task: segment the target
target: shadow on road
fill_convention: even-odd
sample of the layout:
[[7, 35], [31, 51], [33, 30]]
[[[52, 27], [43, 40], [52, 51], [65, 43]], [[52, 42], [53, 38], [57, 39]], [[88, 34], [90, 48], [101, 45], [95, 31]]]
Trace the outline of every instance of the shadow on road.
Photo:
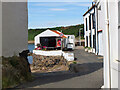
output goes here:
[[[26, 88], [38, 86], [46, 84], [53, 83], [69, 79], [76, 77], [79, 77], [80, 76], [89, 74], [99, 70], [99, 69], [103, 68], [103, 63], [101, 62], [97, 62], [93, 63], [89, 63], [77, 64], [78, 73], [77, 71], [77, 73], [69, 71], [54, 72], [46, 73], [41, 73], [37, 72], [32, 74], [35, 76], [34, 81], [30, 82], [27, 83], [19, 86], [16, 88]], [[89, 80], [88, 81], [89, 83]]]

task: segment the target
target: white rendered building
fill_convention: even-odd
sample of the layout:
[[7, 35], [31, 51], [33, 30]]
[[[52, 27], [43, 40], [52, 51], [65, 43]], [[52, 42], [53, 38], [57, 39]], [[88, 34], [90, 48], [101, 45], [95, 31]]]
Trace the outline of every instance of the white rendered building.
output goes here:
[[97, 18], [98, 20], [96, 9], [96, 5], [94, 4], [93, 3], [90, 9], [88, 9], [88, 11], [83, 15], [84, 21], [84, 28], [85, 36], [84, 34], [85, 42], [85, 47], [91, 47], [92, 48], [92, 52], [95, 53], [97, 54], [95, 55], [103, 55], [103, 44], [102, 40], [103, 42], [102, 38], [103, 40], [102, 33], [102, 29], [99, 29], [98, 27], [98, 23]]
[[104, 64], [104, 88], [116, 88], [120, 89], [120, 0], [94, 0], [96, 4], [97, 9], [96, 10], [96, 11], [98, 15], [98, 28], [103, 30], [103, 46], [104, 50], [103, 48]]

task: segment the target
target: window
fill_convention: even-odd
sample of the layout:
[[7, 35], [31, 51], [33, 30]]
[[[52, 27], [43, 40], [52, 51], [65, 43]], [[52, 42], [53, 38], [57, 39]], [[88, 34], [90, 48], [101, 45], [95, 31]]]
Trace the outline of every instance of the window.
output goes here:
[[93, 35], [93, 48], [96, 48], [96, 44], [95, 35]]
[[92, 28], [95, 29], [95, 13], [93, 13], [92, 16], [92, 20], [93, 24]]
[[68, 36], [68, 39], [70, 39], [70, 36]]
[[86, 36], [86, 42], [88, 48], [88, 36]]
[[89, 31], [87, 30], [88, 28], [87, 21], [87, 17], [86, 20], [86, 31]]
[[91, 15], [90, 13], [89, 20], [89, 30], [91, 30]]
[[40, 42], [42, 46], [51, 47], [55, 47], [56, 45], [56, 37], [40, 37]]
[[89, 36], [90, 42], [90, 47], [92, 47], [91, 40], [91, 35]]

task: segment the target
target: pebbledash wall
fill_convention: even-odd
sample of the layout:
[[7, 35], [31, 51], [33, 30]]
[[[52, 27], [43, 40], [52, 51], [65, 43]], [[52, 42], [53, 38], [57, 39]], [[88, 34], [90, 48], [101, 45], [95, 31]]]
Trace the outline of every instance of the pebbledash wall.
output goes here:
[[99, 7], [98, 13], [99, 17], [98, 15], [98, 28], [102, 29], [103, 31], [103, 46], [104, 50], [103, 48], [104, 62], [104, 88], [119, 88], [120, 90], [120, 31], [119, 26], [120, 20], [119, 16], [120, 14], [117, 13], [120, 13], [120, 3], [118, 3], [118, 1], [120, 2], [119, 0], [95, 0], [97, 1], [96, 4], [98, 9]]
[[[4, 56], [7, 57], [15, 55], [17, 55], [24, 50], [27, 50], [28, 46], [28, 15], [27, 4], [26, 0], [23, 1], [25, 2], [2, 2], [0, 5], [2, 4], [2, 11], [0, 11], [0, 14], [2, 14], [2, 18], [0, 18], [0, 21], [2, 21], [0, 24], [0, 28], [3, 28], [1, 29], [0, 30], [0, 35], [2, 31], [2, 40], [0, 37], [0, 43], [2, 43], [2, 55], [0, 52], [0, 56]], [[1, 44], [0, 46], [1, 48]]]

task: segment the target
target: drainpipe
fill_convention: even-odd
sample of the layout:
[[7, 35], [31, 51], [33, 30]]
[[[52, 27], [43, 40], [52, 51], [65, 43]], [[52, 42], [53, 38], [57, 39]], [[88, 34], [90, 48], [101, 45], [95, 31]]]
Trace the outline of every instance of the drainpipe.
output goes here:
[[110, 39], [109, 26], [109, 18], [108, 5], [108, 0], [106, 0], [106, 23], [107, 29], [106, 27], [107, 31], [107, 35], [108, 43], [107, 41], [108, 45], [107, 48], [108, 46], [108, 61], [107, 59], [108, 63], [109, 67], [108, 65], [109, 69], [108, 68], [109, 72], [109, 81], [108, 79], [109, 83], [109, 87], [111, 90], [111, 70], [110, 57]]

